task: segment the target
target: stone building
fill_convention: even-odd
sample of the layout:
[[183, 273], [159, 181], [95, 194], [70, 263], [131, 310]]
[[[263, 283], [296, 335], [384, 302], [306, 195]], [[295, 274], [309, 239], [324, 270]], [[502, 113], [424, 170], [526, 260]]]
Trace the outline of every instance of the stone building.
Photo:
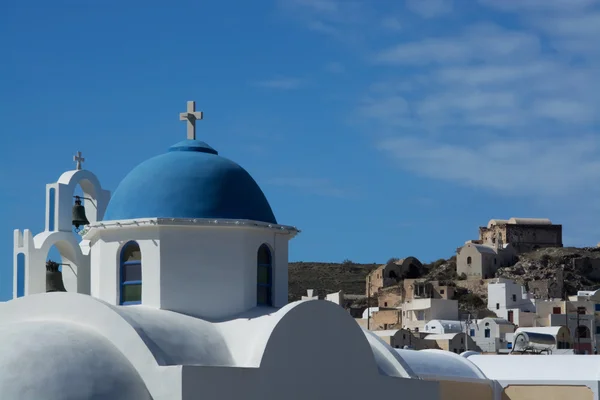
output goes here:
[[498, 237], [505, 243], [511, 244], [514, 248], [517, 254], [534, 250], [539, 248], [552, 247], [562, 247], [562, 225], [554, 224], [549, 219], [527, 218], [513, 218], [506, 220], [493, 219], [489, 221], [486, 227], [479, 227], [479, 241], [482, 243], [495, 243]]
[[516, 252], [511, 244], [505, 244], [499, 239], [493, 242], [467, 241], [465, 245], [457, 249], [457, 275], [465, 274], [467, 278], [487, 279], [494, 277], [498, 268], [513, 265], [516, 260]]
[[452, 300], [454, 296], [454, 286], [445, 285], [444, 282], [436, 281], [428, 281], [424, 279], [406, 279], [403, 281], [404, 293], [404, 299], [405, 301], [413, 299], [424, 298], [431, 298]]
[[480, 350], [473, 339], [469, 336], [462, 333], [448, 333], [444, 334], [429, 334], [424, 337], [425, 341], [431, 341], [436, 343], [438, 348], [442, 350], [449, 351], [459, 354], [467, 350], [479, 351]]
[[422, 264], [416, 257], [408, 257], [406, 258], [389, 262], [378, 267], [369, 274], [366, 279], [366, 294], [375, 295], [379, 289], [395, 285], [401, 280], [408, 278], [414, 278], [418, 277], [422, 268]]
[[378, 289], [377, 293], [378, 303], [378, 307], [383, 309], [388, 308], [400, 308], [403, 302], [415, 299], [427, 298], [453, 300], [455, 288], [438, 281], [428, 281], [424, 279], [406, 279], [400, 283], [393, 286]]
[[414, 333], [407, 329], [391, 329], [387, 330], [382, 330], [372, 332], [375, 334], [392, 347], [398, 349], [402, 349], [406, 348], [415, 350], [432, 349], [440, 349], [436, 341], [432, 340], [426, 340], [423, 338], [427, 335], [422, 335], [418, 333]]

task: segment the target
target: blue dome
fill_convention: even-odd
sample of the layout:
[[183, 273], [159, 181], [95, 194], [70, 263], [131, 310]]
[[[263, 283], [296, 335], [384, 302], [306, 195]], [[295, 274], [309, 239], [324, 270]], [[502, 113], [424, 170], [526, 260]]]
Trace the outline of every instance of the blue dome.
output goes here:
[[204, 142], [193, 140], [185, 140], [171, 147], [167, 153], [152, 158], [142, 163], [132, 170], [121, 182], [112, 196], [105, 213], [104, 220], [117, 220], [143, 218], [190, 218], [245, 219], [277, 224], [276, 220], [271, 208], [263, 192], [248, 172], [234, 162], [218, 155], [218, 152]]

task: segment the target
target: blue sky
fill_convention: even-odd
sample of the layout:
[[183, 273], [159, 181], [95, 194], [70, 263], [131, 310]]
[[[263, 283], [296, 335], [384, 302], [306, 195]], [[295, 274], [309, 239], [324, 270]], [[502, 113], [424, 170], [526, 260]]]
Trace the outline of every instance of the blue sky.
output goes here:
[[31, 1], [0, 4], [0, 93], [2, 213], [0, 292], [5, 299], [12, 285], [12, 229], [43, 230], [45, 186], [73, 167], [72, 155], [80, 149], [87, 160], [84, 166], [97, 174], [105, 187], [113, 191], [127, 172], [142, 161], [163, 151], [186, 136], [184, 124], [177, 119], [187, 100], [195, 100], [206, 119], [198, 123], [199, 137], [247, 169], [261, 185], [281, 223], [299, 226], [303, 233], [291, 242], [290, 260], [378, 262], [414, 254], [425, 262], [449, 256], [491, 218], [546, 217], [563, 224], [565, 245], [594, 245], [600, 240], [598, 189], [600, 174], [598, 125], [600, 48], [600, 6], [593, 0], [429, 0], [387, 1], [319, 0], [128, 2]]

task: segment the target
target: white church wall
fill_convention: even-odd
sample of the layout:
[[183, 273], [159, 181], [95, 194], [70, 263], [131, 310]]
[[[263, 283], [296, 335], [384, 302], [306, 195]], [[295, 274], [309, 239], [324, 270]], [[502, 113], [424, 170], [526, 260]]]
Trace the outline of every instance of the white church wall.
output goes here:
[[113, 228], [99, 231], [97, 235], [91, 240], [91, 268], [91, 295], [105, 301], [110, 304], [120, 305], [120, 259], [122, 247], [134, 238], [140, 248], [142, 268], [142, 304], [153, 307], [160, 308], [160, 238], [158, 228], [150, 226], [140, 226], [133, 224], [126, 225], [125, 220], [123, 225], [119, 228]]
[[39, 293], [46, 292], [45, 282], [46, 270], [45, 265], [50, 247], [55, 246], [61, 254], [62, 260], [62, 276], [66, 291], [86, 294], [90, 294], [90, 268], [89, 247], [86, 241], [80, 245], [72, 231], [72, 212], [75, 190], [78, 184], [82, 189], [84, 198], [82, 200], [88, 220], [92, 223], [101, 220], [110, 199], [110, 191], [102, 189], [99, 181], [93, 173], [86, 170], [77, 169], [63, 173], [56, 182], [46, 185], [45, 230], [34, 237], [28, 229], [22, 232], [15, 229], [14, 236], [13, 261], [13, 298]]
[[[269, 398], [304, 399], [317, 393], [319, 398], [363, 398], [398, 395], [426, 400], [439, 399], [439, 387], [437, 383], [411, 379], [412, 375], [399, 355], [369, 332], [360, 329], [344, 310], [329, 302], [295, 302], [271, 313], [256, 313], [257, 309], [231, 321], [215, 324], [185, 315], [142, 307], [114, 307], [92, 297], [70, 293], [49, 293], [21, 298], [4, 305], [0, 328], [25, 322], [43, 320], [66, 325], [79, 327], [106, 338], [136, 369], [154, 400], [195, 399], [200, 392], [207, 399], [239, 398], [250, 399]], [[305, 327], [313, 323], [319, 324], [319, 330], [306, 331]], [[37, 344], [53, 350], [51, 341]]]
[[[54, 230], [68, 232], [72, 232], [72, 209], [74, 202], [75, 190], [78, 184], [83, 192], [82, 204], [84, 205], [87, 218], [91, 224], [102, 220], [105, 211], [111, 196], [110, 191], [103, 190], [98, 179], [92, 172], [85, 170], [73, 170], [64, 172], [55, 183], [47, 185], [46, 231], [50, 229], [54, 224]], [[52, 217], [52, 211], [50, 206], [51, 200], [51, 189], [55, 190], [55, 213]]]
[[274, 242], [274, 289], [273, 293], [274, 305], [276, 307], [281, 307], [288, 304], [288, 281], [289, 277], [288, 272], [289, 246], [289, 241], [293, 236], [289, 234], [284, 234], [275, 231], [271, 232]]
[[[119, 304], [120, 271], [120, 253], [123, 245], [133, 238], [140, 246], [142, 262], [142, 305], [208, 318], [224, 318], [257, 306], [257, 259], [259, 246], [266, 244], [271, 251], [272, 265], [272, 285], [273, 306], [280, 307], [288, 302], [287, 277], [288, 236], [277, 233], [272, 229], [241, 226], [211, 226], [150, 219], [136, 221], [107, 221], [104, 229], [101, 224], [85, 237], [92, 242], [91, 257], [92, 295], [112, 304]], [[226, 290], [218, 283], [226, 284]]]
[[[439, 383], [409, 378], [413, 374], [405, 368], [407, 364], [387, 345], [370, 332], [363, 331], [342, 308], [328, 301], [301, 301], [290, 304], [267, 317], [235, 319], [219, 325], [236, 360], [247, 362], [246, 366], [258, 364], [259, 368], [213, 368], [194, 366], [182, 366], [183, 399], [195, 399], [200, 391], [205, 399], [263, 399], [267, 398], [288, 399], [326, 398], [337, 399], [396, 398], [400, 392], [402, 397], [430, 400], [439, 398]], [[319, 330], [305, 328], [314, 324], [319, 325]]]
[[[259, 247], [264, 243], [269, 247], [272, 259], [273, 305], [279, 308], [287, 303], [287, 239], [277, 240], [277, 235], [272, 230], [240, 227], [190, 226], [186, 227], [176, 226], [160, 226], [161, 248], [161, 281], [160, 308], [208, 318], [224, 318], [251, 309], [257, 305], [257, 259]], [[223, 290], [223, 286], [215, 283], [225, 284], [228, 290]]]
[[62, 269], [63, 281], [67, 291], [79, 293], [90, 294], [89, 258], [83, 253], [75, 237], [71, 232], [46, 231], [32, 237], [30, 230], [26, 230], [22, 233], [18, 230], [14, 230], [14, 239], [13, 262], [14, 267], [13, 280], [13, 298], [39, 293], [46, 293], [46, 270], [45, 265], [48, 254], [53, 245], [60, 251], [64, 265]]
[[[103, 336], [124, 355], [135, 368], [140, 375], [152, 396], [152, 400], [169, 400], [178, 399], [172, 395], [181, 392], [181, 366], [161, 366], [151, 350], [140, 337], [136, 329], [148, 319], [141, 315], [130, 315], [128, 322], [119, 314], [117, 309], [98, 301], [94, 297], [70, 293], [45, 293], [16, 299], [4, 305], [0, 322], [0, 331], [4, 327], [28, 321], [40, 320], [61, 322], [66, 325], [73, 324], [84, 327]], [[161, 329], [153, 329], [162, 333], [162, 337], [167, 341], [174, 332], [164, 328], [165, 322], [168, 327], [181, 326], [180, 321], [168, 319], [164, 316], [163, 325], [154, 323]], [[52, 347], [49, 342], [30, 342], [32, 346]], [[168, 358], [160, 363], [168, 365]], [[180, 335], [176, 335], [176, 340], [181, 342]], [[204, 337], [200, 330], [199, 338]], [[54, 351], [61, 351], [59, 346]], [[184, 339], [183, 344], [187, 343]]]

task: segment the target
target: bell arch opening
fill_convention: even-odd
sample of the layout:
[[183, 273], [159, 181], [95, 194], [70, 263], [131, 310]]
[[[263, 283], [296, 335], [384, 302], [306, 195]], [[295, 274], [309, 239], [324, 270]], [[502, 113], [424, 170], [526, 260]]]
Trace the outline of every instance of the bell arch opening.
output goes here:
[[45, 261], [46, 275], [46, 292], [55, 292], [66, 291], [63, 279], [63, 265], [67, 268], [72, 267], [63, 261], [63, 257], [59, 249], [54, 245], [52, 245], [49, 250]]
[[[46, 291], [50, 286], [56, 289], [56, 285], [48, 283], [48, 279], [56, 279], [55, 283], [57, 284], [59, 274], [66, 291], [73, 292], [79, 292], [78, 287], [79, 266], [77, 263], [78, 259], [76, 254], [77, 249], [73, 248], [73, 244], [65, 240], [60, 240], [53, 243], [48, 249], [48, 251], [44, 261], [44, 265], [35, 266], [35, 268], [40, 268], [46, 271]], [[49, 275], [47, 265], [48, 261], [52, 261], [58, 264], [55, 271], [49, 271], [54, 273]]]

